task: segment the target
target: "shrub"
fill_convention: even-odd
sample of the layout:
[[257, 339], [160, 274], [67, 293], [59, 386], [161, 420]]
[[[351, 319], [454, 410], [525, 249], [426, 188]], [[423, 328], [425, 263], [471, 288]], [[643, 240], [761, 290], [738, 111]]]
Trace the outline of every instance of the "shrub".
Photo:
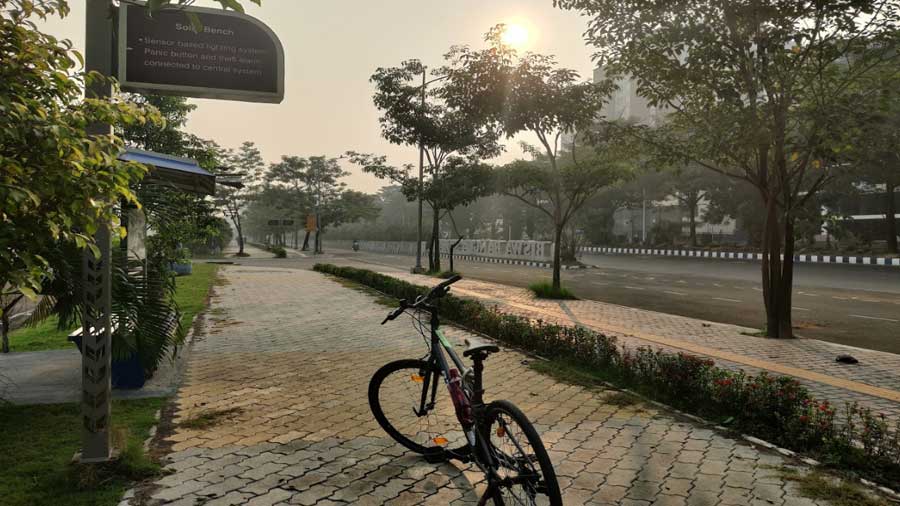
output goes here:
[[547, 281], [542, 281], [530, 284], [529, 288], [538, 298], [571, 300], [578, 299], [570, 291], [563, 287], [554, 290], [552, 283]]
[[286, 258], [287, 256], [287, 252], [284, 247], [276, 246], [270, 249], [270, 250], [275, 256], [275, 258]]
[[[458, 324], [507, 344], [590, 371], [606, 380], [629, 388], [683, 410], [718, 421], [735, 429], [795, 450], [810, 453], [831, 465], [865, 472], [871, 478], [895, 487], [900, 484], [900, 424], [890, 428], [884, 416], [855, 404], [847, 406], [845, 417], [837, 418], [830, 402], [817, 400], [794, 378], [763, 373], [754, 376], [717, 367], [712, 360], [684, 353], [673, 353], [646, 347], [632, 349], [619, 346], [615, 338], [581, 327], [564, 326], [502, 312], [495, 306], [489, 306], [477, 301], [448, 295], [437, 302], [442, 315]], [[427, 287], [417, 286], [395, 278], [363, 269], [316, 263], [314, 270], [353, 280], [397, 298], [410, 300], [429, 291]]]

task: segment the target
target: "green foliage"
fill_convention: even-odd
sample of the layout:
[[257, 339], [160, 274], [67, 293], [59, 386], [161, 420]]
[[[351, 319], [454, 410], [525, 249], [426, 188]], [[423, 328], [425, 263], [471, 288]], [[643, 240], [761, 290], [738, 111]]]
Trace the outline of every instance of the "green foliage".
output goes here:
[[96, 248], [92, 237], [99, 224], [119, 225], [113, 208], [121, 200], [134, 202], [135, 197], [128, 186], [142, 178], [145, 170], [142, 166], [116, 160], [123, 146], [121, 138], [110, 136], [89, 137], [86, 130], [94, 122], [121, 125], [137, 125], [158, 121], [159, 115], [120, 100], [82, 99], [84, 85], [104, 78], [98, 75], [79, 74], [81, 56], [72, 50], [70, 41], [61, 41], [38, 30], [32, 18], [68, 12], [65, 2], [22, 2], [0, 0], [0, 106], [0, 227], [0, 286], [4, 292], [21, 290], [30, 296], [39, 291], [43, 282], [54, 273], [44, 254], [58, 241], [73, 241], [80, 247]]
[[218, 266], [213, 264], [194, 263], [192, 275], [176, 277], [175, 301], [180, 311], [182, 328], [189, 329], [194, 317], [206, 308], [208, 303], [208, 298], [217, 276]]
[[[530, 351], [564, 366], [580, 385], [607, 381], [623, 386], [686, 411], [715, 420], [737, 430], [795, 450], [809, 453], [835, 466], [859, 472], [895, 488], [900, 484], [900, 426], [890, 427], [882, 416], [855, 405], [848, 406], [845, 417], [835, 417], [835, 407], [814, 397], [795, 379], [788, 377], [774, 377], [764, 373], [753, 376], [717, 367], [712, 360], [683, 353], [673, 353], [642, 347], [636, 349], [620, 347], [615, 337], [604, 335], [582, 327], [568, 327], [501, 312], [478, 301], [447, 295], [438, 302], [441, 315], [447, 319], [506, 344]], [[315, 270], [353, 280], [400, 299], [411, 300], [428, 292], [430, 288], [414, 285], [389, 276], [362, 269], [316, 263]]]
[[23, 352], [40, 351], [71, 348], [73, 346], [68, 340], [68, 334], [75, 330], [76, 326], [62, 329], [58, 328], [58, 318], [52, 316], [33, 326], [24, 326], [15, 330], [10, 333], [10, 346], [11, 352]]
[[555, 288], [551, 282], [547, 281], [541, 281], [530, 284], [529, 288], [537, 298], [565, 300], [574, 300], [578, 298], [564, 287]]
[[287, 252], [284, 247], [279, 246], [275, 246], [269, 249], [275, 256], [275, 258], [286, 258], [287, 256]]
[[674, 164], [692, 162], [753, 185], [764, 210], [762, 282], [770, 337], [792, 337], [790, 293], [792, 288], [795, 223], [802, 207], [847, 168], [844, 158], [859, 140], [852, 110], [860, 103], [858, 83], [898, 57], [897, 44], [900, 31], [900, 12], [894, 0], [864, 0], [852, 2], [735, 2], [696, 0], [649, 2], [642, 0], [554, 0], [556, 6], [579, 11], [591, 20], [584, 37], [597, 49], [596, 58], [607, 78], [634, 80], [637, 94], [659, 109], [666, 122], [656, 129], [642, 127], [630, 130], [658, 155]]
[[95, 487], [85, 489], [84, 476], [75, 475], [71, 460], [81, 444], [81, 408], [79, 404], [23, 406], [0, 406], [0, 466], [4, 471], [5, 480], [0, 480], [0, 497], [5, 506], [28, 506], [40, 504], [63, 504], [75, 506], [115, 506], [132, 480], [146, 478], [149, 474], [158, 472], [158, 467], [143, 454], [142, 444], [152, 426], [156, 424], [154, 414], [163, 404], [163, 398], [130, 401], [113, 401], [113, 432], [120, 435], [118, 446], [124, 448], [123, 459], [112, 468], [103, 469], [94, 481]]

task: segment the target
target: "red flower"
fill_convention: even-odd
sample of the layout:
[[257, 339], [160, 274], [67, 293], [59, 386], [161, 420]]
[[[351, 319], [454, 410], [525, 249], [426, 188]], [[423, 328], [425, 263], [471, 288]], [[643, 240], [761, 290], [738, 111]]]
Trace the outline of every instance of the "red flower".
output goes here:
[[800, 422], [803, 423], [807, 423], [808, 419], [809, 419], [808, 416], [804, 415], [803, 415], [799, 417]]

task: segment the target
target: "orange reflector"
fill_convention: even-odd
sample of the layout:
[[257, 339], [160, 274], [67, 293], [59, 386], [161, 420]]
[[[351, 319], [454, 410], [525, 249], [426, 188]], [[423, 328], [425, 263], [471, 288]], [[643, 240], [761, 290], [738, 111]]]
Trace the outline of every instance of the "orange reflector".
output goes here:
[[438, 436], [438, 437], [433, 438], [433, 442], [438, 445], [442, 445], [441, 446], [445, 445], [449, 442], [446, 438]]
[[422, 376], [413, 374], [411, 377], [412, 381], [419, 383], [423, 382], [424, 381], [424, 377]]
[[498, 437], [503, 437], [506, 435], [506, 431], [505, 428], [501, 427], [498, 427], [496, 431]]

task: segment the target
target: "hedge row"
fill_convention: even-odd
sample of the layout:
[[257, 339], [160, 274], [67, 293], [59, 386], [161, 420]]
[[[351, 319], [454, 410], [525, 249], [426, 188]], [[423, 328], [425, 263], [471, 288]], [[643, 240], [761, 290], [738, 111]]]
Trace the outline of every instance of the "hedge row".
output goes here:
[[[507, 344], [590, 371], [608, 381], [640, 392], [649, 397], [784, 447], [811, 455], [828, 465], [857, 472], [894, 488], [900, 486], [900, 425], [890, 428], [885, 416], [854, 404], [847, 404], [838, 417], [835, 405], [814, 398], [796, 379], [784, 376], [775, 377], [764, 373], [755, 376], [718, 367], [712, 360], [683, 353], [671, 353], [645, 347], [634, 349], [621, 346], [615, 338], [584, 328], [558, 325], [503, 312], [474, 300], [448, 295], [440, 300], [439, 306], [442, 317]], [[315, 270], [355, 281], [397, 298], [411, 300], [430, 289], [364, 269], [317, 263]]]

